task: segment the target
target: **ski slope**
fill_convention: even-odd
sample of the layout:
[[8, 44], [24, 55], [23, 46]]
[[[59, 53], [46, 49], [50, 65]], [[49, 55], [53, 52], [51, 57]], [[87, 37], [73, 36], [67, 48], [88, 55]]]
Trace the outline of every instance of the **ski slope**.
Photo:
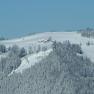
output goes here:
[[[50, 49], [47, 50], [47, 52], [40, 52], [37, 54], [33, 54], [29, 56], [26, 56], [28, 60], [29, 63], [28, 64], [26, 58], [24, 58], [22, 59], [22, 63], [20, 67], [15, 71], [18, 72], [20, 71], [21, 72], [25, 69], [30, 67], [30, 66], [35, 64], [35, 63], [40, 61], [41, 60], [51, 52], [50, 48], [51, 49], [52, 42], [50, 41], [46, 42], [46, 41], [50, 36], [54, 42], [54, 40], [55, 40], [59, 42], [63, 42], [67, 40], [69, 40], [71, 43], [80, 44], [84, 53], [82, 54], [85, 56], [89, 58], [90, 58], [91, 61], [94, 62], [94, 39], [92, 38], [88, 38], [81, 36], [81, 34], [75, 31], [73, 32], [52, 32], [38, 33], [34, 35], [24, 37], [16, 39], [1, 41], [1, 44], [5, 44], [7, 47], [15, 45], [18, 45], [20, 47], [25, 47], [27, 50], [29, 46], [37, 47], [38, 45], [42, 46], [46, 46]], [[88, 42], [92, 43], [92, 45], [88, 46], [86, 45], [87, 43]]]
[[20, 66], [15, 70], [16, 73], [20, 73], [18, 72], [22, 73], [25, 69], [29, 68], [37, 63], [47, 56], [49, 55], [49, 53], [53, 50], [51, 49], [50, 49], [46, 51], [42, 51], [36, 54], [37, 53], [33, 54], [32, 54], [23, 58], [22, 57], [22, 62]]

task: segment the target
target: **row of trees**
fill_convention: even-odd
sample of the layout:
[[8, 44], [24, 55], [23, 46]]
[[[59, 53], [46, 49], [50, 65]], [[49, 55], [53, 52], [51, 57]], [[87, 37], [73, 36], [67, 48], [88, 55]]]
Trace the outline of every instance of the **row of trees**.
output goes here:
[[80, 30], [80, 32], [82, 36], [90, 38], [90, 37], [94, 38], [94, 29], [90, 28], [88, 28]]
[[26, 52], [25, 48], [20, 48], [16, 45], [15, 45], [12, 47], [6, 48], [6, 46], [2, 44], [0, 46], [0, 52], [1, 54], [4, 53], [8, 52], [11, 51], [9, 52], [13, 51], [15, 53], [19, 53], [20, 57], [21, 57], [25, 56], [27, 52]]
[[46, 46], [42, 46], [38, 45], [35, 47], [30, 46], [28, 49], [28, 53], [30, 54], [35, 53], [37, 53], [41, 51], [45, 51], [49, 48]]
[[[22, 58], [25, 54], [26, 55], [27, 52], [25, 48], [21, 48], [21, 49], [16, 45], [15, 45], [12, 47], [6, 48], [6, 46], [2, 44], [0, 46], [0, 54], [5, 53], [11, 50], [12, 48], [12, 50], [16, 49], [14, 50], [19, 50], [20, 54], [22, 55], [23, 53], [23, 56], [21, 56]], [[46, 51], [48, 49], [47, 46], [43, 46], [37, 45], [36, 47], [30, 46], [29, 45], [28, 52], [29, 54], [41, 52], [39, 51]]]

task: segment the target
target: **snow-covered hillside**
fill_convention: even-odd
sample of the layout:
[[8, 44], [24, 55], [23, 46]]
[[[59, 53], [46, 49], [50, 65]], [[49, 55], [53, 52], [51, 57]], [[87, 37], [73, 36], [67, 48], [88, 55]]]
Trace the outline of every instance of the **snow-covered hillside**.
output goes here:
[[49, 55], [49, 53], [53, 50], [51, 49], [50, 49], [46, 51], [42, 51], [36, 54], [37, 53], [33, 54], [32, 54], [23, 58], [22, 57], [22, 62], [20, 66], [14, 71], [18, 73], [21, 72], [22, 73], [25, 69], [30, 68], [30, 66], [34, 65], [34, 64], [39, 62], [40, 61], [48, 55]]
[[[14, 45], [18, 45], [20, 47], [25, 47], [27, 50], [30, 46], [37, 47], [38, 45], [43, 46], [47, 46], [48, 48], [48, 49], [47, 51], [43, 52], [39, 52], [38, 54], [34, 54], [27, 56], [26, 56], [28, 60], [28, 63], [25, 57], [24, 59], [23, 57], [22, 62], [22, 63], [18, 69], [15, 71], [19, 72], [19, 69], [22, 73], [22, 69], [23, 70], [29, 67], [39, 61], [44, 57], [48, 55], [49, 52], [50, 54], [51, 50], [50, 51], [49, 49], [51, 49], [52, 41], [56, 40], [57, 41], [62, 42], [68, 40], [72, 43], [79, 44], [80, 44], [84, 53], [82, 54], [85, 56], [86, 56], [91, 59], [92, 62], [94, 62], [94, 39], [92, 38], [90, 38], [82, 37], [81, 34], [75, 31], [76, 32], [49, 32], [41, 33], [25, 37], [21, 37], [23, 38], [9, 40], [1, 41], [1, 44], [5, 44], [8, 47]], [[90, 44], [92, 45], [87, 45], [88, 42], [92, 43]], [[49, 42], [48, 39], [51, 38], [51, 39]]]

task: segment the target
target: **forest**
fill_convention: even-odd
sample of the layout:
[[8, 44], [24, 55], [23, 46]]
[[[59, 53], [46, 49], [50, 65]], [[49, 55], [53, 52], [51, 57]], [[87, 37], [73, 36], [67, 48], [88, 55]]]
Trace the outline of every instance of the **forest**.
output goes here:
[[[22, 73], [13, 73], [12, 75], [8, 75], [12, 70], [17, 68], [20, 64], [20, 57], [22, 57], [26, 55], [25, 49], [24, 51], [22, 48], [22, 52], [20, 48], [20, 50], [16, 51], [17, 53], [14, 51], [18, 49], [17, 46], [12, 47], [10, 50], [8, 57], [1, 59], [0, 64], [0, 94], [94, 94], [94, 64], [86, 57], [84, 57], [82, 56], [83, 52], [80, 46], [81, 45], [73, 44], [72, 44], [68, 41], [66, 41], [62, 43], [54, 41], [52, 45], [52, 47], [53, 51], [46, 57], [38, 63], [28, 69], [27, 69]], [[2, 68], [2, 63], [4, 64]]]

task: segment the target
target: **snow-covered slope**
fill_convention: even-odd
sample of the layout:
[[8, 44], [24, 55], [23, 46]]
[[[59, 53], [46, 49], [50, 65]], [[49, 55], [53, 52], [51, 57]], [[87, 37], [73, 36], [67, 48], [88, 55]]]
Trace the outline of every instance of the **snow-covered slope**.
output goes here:
[[80, 33], [74, 32], [44, 32], [46, 33], [41, 33], [29, 36], [20, 38], [19, 39], [15, 39], [2, 41], [0, 42], [4, 44], [7, 46], [16, 45], [14, 44], [21, 46], [22, 47], [26, 47], [27, 45], [27, 47], [33, 44], [37, 45], [38, 44], [43, 44], [43, 42], [40, 42], [44, 40], [44, 41], [48, 39], [50, 37], [52, 37], [53, 40], [56, 40], [62, 42], [66, 40], [69, 40], [73, 43], [79, 43], [86, 44], [86, 42], [90, 40], [90, 41], [94, 42], [94, 39], [90, 38], [88, 38], [82, 37]]
[[[75, 31], [76, 32], [49, 32], [41, 33], [25, 37], [17, 39], [2, 41], [1, 44], [4, 44], [8, 47], [14, 45], [18, 45], [20, 47], [24, 47], [28, 49], [29, 46], [33, 46], [35, 47], [39, 45], [44, 46], [48, 46], [48, 47], [50, 50], [52, 42], [50, 41], [46, 41], [50, 38], [48, 37], [51, 37], [53, 41], [54, 40], [61, 42], [68, 40], [72, 43], [79, 44], [80, 44], [84, 53], [83, 55], [86, 56], [91, 59], [92, 62], [94, 62], [94, 39], [92, 38], [90, 38], [82, 37], [81, 34]], [[42, 57], [42, 58], [46, 56], [46, 55], [42, 54], [47, 52], [40, 52], [37, 54], [33, 54], [29, 56], [27, 56], [28, 60], [30, 63], [30, 64], [26, 62], [28, 61], [24, 58], [22, 59], [22, 63], [20, 67], [16, 70], [18, 73], [19, 69], [21, 72], [24, 68], [25, 69], [30, 66], [41, 60], [41, 58], [38, 59], [38, 57]], [[93, 43], [92, 44], [92, 45], [89, 46], [85, 45], [89, 42]], [[49, 50], [48, 50], [47, 55], [49, 51], [50, 52]]]
[[22, 73], [25, 69], [30, 68], [33, 64], [34, 66], [36, 62], [37, 63], [47, 56], [48, 54], [49, 56], [49, 53], [53, 50], [51, 49], [50, 49], [46, 51], [42, 51], [36, 54], [37, 53], [33, 54], [32, 54], [23, 58], [22, 57], [22, 62], [20, 66], [14, 71], [18, 73], [21, 72]]

